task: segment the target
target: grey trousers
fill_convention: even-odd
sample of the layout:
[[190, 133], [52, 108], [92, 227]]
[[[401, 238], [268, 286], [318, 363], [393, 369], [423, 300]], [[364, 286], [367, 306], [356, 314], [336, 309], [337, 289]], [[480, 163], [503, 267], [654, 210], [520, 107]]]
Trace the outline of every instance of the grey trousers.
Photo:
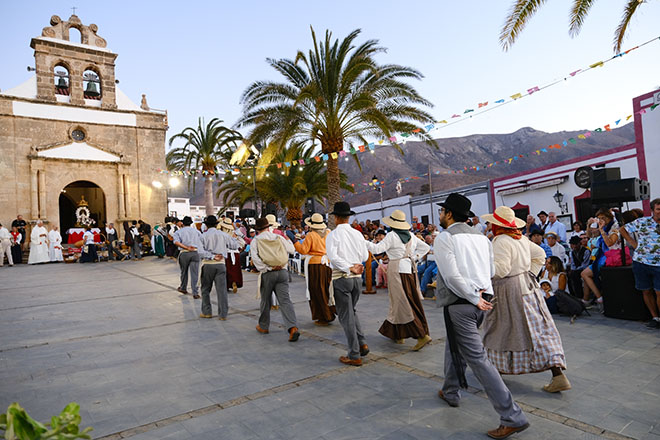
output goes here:
[[[482, 386], [495, 410], [500, 416], [500, 423], [505, 426], [518, 427], [527, 423], [527, 418], [520, 408], [515, 402], [509, 390], [496, 369], [488, 359], [478, 328], [485, 316], [485, 312], [470, 304], [457, 304], [449, 306], [449, 312], [456, 334], [456, 338], [463, 364], [469, 366]], [[460, 399], [460, 389], [458, 377], [455, 371], [448, 343], [445, 343], [445, 361], [444, 369], [445, 379], [442, 390], [447, 400], [458, 403]]]
[[190, 272], [192, 293], [196, 295], [199, 294], [199, 288], [198, 284], [200, 259], [198, 254], [195, 250], [194, 252], [182, 252], [179, 254], [178, 261], [181, 272], [180, 278], [181, 280], [180, 288], [187, 291], [188, 277], [188, 272]]
[[348, 355], [349, 359], [360, 359], [359, 349], [361, 345], [366, 344], [366, 340], [361, 328], [356, 311], [356, 306], [360, 297], [362, 285], [360, 276], [355, 278], [341, 278], [333, 281], [334, 296], [337, 313], [339, 321], [343, 328], [347, 339]]
[[228, 300], [226, 274], [226, 267], [224, 263], [207, 263], [202, 265], [201, 274], [201, 288], [202, 304], [201, 308], [202, 314], [208, 315], [212, 315], [212, 308], [210, 298], [210, 294], [214, 281], [218, 304], [218, 316], [226, 319], [228, 311]]
[[265, 272], [261, 274], [260, 306], [259, 327], [265, 330], [269, 330], [270, 320], [270, 311], [272, 303], [272, 293], [274, 292], [280, 307], [280, 311], [287, 330], [293, 327], [297, 327], [297, 321], [294, 308], [289, 295], [288, 272], [285, 268], [278, 271]]
[[135, 259], [142, 258], [140, 245], [139, 238], [140, 237], [135, 237], [130, 249], [130, 255], [131, 259]]

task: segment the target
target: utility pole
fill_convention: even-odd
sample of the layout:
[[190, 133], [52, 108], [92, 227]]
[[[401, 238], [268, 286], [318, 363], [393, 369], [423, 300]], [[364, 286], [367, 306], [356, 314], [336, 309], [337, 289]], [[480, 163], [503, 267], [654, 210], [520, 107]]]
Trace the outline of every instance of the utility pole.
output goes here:
[[434, 217], [433, 198], [432, 193], [433, 195], [432, 182], [431, 165], [430, 162], [428, 166], [429, 188], [429, 204], [431, 212], [431, 224], [435, 224]]

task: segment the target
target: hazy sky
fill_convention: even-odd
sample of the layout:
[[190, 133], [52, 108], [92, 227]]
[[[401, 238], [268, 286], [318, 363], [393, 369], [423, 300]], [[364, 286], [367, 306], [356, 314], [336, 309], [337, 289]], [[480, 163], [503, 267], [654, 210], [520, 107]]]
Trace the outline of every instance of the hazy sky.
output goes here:
[[[6, 90], [30, 78], [25, 66], [35, 65], [29, 39], [40, 35], [53, 13], [67, 20], [74, 5], [83, 24], [97, 23], [99, 35], [107, 40], [108, 48], [118, 53], [116, 73], [121, 89], [138, 105], [143, 92], [152, 108], [169, 109], [170, 136], [190, 125], [196, 125], [197, 117], [219, 117], [231, 126], [240, 114], [239, 95], [253, 80], [281, 78], [265, 62], [266, 58], [293, 58], [298, 50], [311, 48], [310, 25], [321, 35], [328, 28], [339, 38], [359, 27], [363, 31], [358, 40], [376, 39], [389, 50], [377, 59], [383, 63], [397, 63], [419, 69], [426, 77], [413, 85], [435, 105], [431, 112], [438, 121], [476, 106], [478, 102], [493, 101], [564, 76], [573, 71], [612, 56], [612, 39], [625, 1], [608, 0], [596, 2], [578, 38], [568, 37], [569, 0], [548, 2], [532, 20], [510, 52], [503, 52], [498, 43], [498, 34], [512, 0], [438, 1], [297, 1], [137, 1], [85, 2], [32, 0], [20, 1], [0, 1], [0, 15], [4, 18], [0, 33], [0, 89]], [[478, 133], [506, 133], [527, 126], [546, 131], [596, 128], [631, 113], [632, 98], [660, 87], [660, 40], [600, 68], [542, 92], [463, 123], [434, 132], [435, 137], [450, 137]], [[624, 45], [624, 50], [660, 35], [660, 0], [642, 5]]]

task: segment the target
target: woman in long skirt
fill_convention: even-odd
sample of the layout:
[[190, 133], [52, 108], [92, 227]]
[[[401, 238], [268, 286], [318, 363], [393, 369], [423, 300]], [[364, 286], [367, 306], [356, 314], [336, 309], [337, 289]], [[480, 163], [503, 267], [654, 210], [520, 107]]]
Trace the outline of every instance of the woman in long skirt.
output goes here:
[[22, 234], [19, 232], [17, 227], [13, 226], [10, 233], [12, 237], [11, 244], [11, 249], [12, 257], [14, 264], [22, 264], [22, 250], [21, 248]]
[[411, 226], [406, 220], [405, 213], [396, 209], [389, 217], [384, 218], [382, 222], [393, 229], [378, 243], [367, 242], [367, 248], [372, 254], [387, 253], [389, 260], [387, 271], [388, 289], [390, 306], [388, 316], [379, 329], [380, 333], [398, 343], [403, 343], [405, 338], [417, 338], [417, 344], [413, 347], [415, 351], [419, 350], [431, 341], [427, 322], [422, 304], [422, 296], [416, 271], [416, 261], [429, 252], [430, 246], [410, 233]]
[[302, 255], [306, 255], [305, 264], [306, 292], [310, 307], [312, 318], [317, 326], [325, 326], [334, 320], [336, 315], [336, 307], [329, 304], [335, 300], [329, 292], [332, 274], [326, 254], [325, 240], [328, 234], [327, 228], [322, 215], [315, 213], [304, 221], [311, 229], [302, 242], [294, 242], [295, 250]]
[[545, 261], [545, 253], [542, 248], [528, 240], [519, 230], [526, 225], [524, 221], [516, 218], [513, 209], [501, 205], [494, 213], [480, 216], [492, 224], [494, 237], [493, 244], [495, 271], [493, 282], [495, 306], [488, 314], [484, 322], [484, 343], [489, 359], [501, 374], [524, 374], [551, 370], [553, 376], [551, 382], [542, 388], [548, 392], [556, 392], [568, 390], [572, 387], [563, 372], [566, 368], [565, 356], [560, 336], [545, 302], [543, 293], [534, 275], [539, 272]]
[[238, 289], [243, 287], [243, 280], [240, 259], [240, 253], [239, 249], [245, 246], [245, 240], [237, 234], [230, 217], [226, 217], [219, 223], [217, 227], [228, 234], [237, 241], [235, 246], [232, 242], [228, 246], [228, 253], [225, 259], [227, 285], [227, 289], [232, 291], [233, 293], [237, 293]]

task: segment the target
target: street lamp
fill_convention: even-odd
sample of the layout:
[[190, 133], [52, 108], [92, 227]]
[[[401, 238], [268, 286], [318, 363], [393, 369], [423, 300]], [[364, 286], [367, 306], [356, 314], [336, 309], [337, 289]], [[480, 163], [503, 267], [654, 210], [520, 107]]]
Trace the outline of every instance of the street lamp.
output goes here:
[[374, 189], [378, 191], [380, 195], [380, 200], [381, 218], [384, 218], [383, 199], [382, 187], [380, 186], [380, 182], [377, 177], [377, 176], [374, 175], [372, 179], [372, 184], [373, 182]]
[[562, 203], [563, 201], [564, 196], [559, 190], [557, 186], [557, 190], [556, 192], [553, 196], [553, 198], [560, 208], [561, 209], [561, 213], [564, 214], [568, 211], [568, 204], [566, 203]]

